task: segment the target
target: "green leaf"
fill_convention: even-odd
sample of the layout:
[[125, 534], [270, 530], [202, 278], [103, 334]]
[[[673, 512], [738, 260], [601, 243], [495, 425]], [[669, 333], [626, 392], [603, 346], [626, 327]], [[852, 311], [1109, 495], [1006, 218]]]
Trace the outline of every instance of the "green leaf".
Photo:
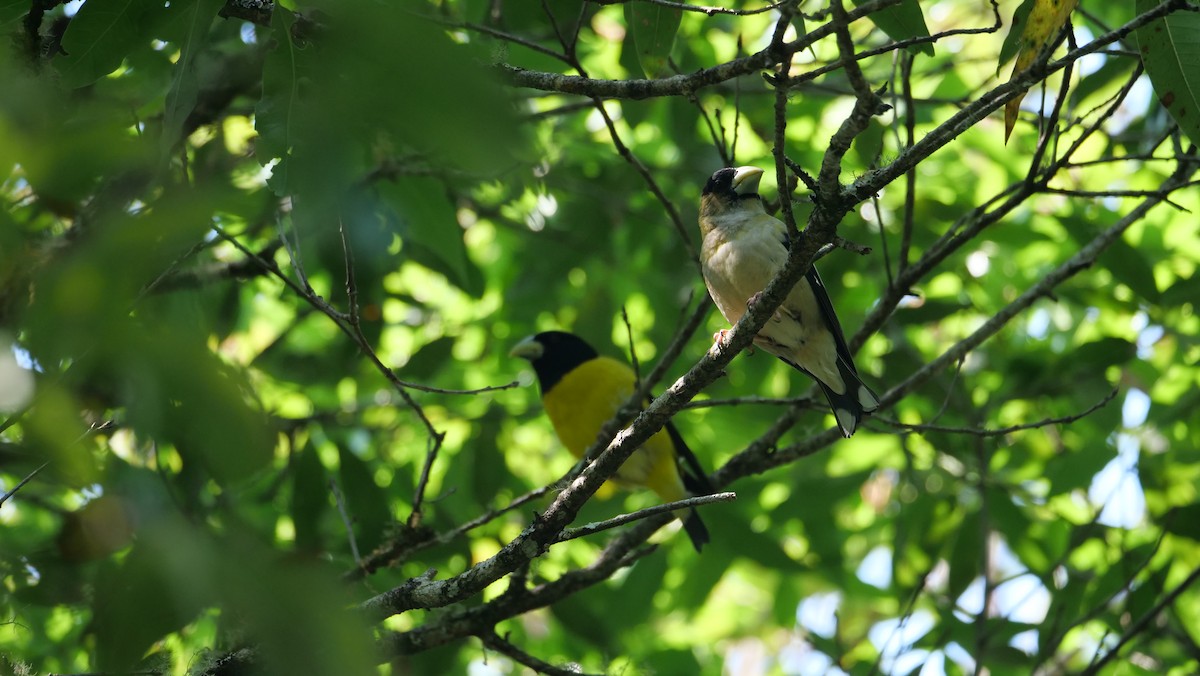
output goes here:
[[864, 168], [874, 168], [882, 155], [885, 139], [885, 126], [872, 119], [865, 130], [853, 139], [853, 150]]
[[1078, 105], [1090, 96], [1115, 83], [1125, 81], [1132, 72], [1137, 63], [1135, 59], [1112, 57], [1105, 57], [1105, 63], [1097, 70], [1080, 78], [1079, 84], [1071, 89], [1070, 100], [1071, 105]]
[[10, 29], [21, 22], [30, 9], [29, 3], [24, 0], [0, 0], [0, 30], [2, 30], [7, 34], [11, 34]]
[[1200, 504], [1190, 504], [1172, 508], [1163, 521], [1167, 531], [1200, 542]]
[[1146, 301], [1158, 303], [1160, 296], [1154, 276], [1153, 267], [1144, 255], [1122, 240], [1116, 240], [1099, 256], [1098, 261], [1112, 272], [1117, 279], [1129, 286], [1132, 291]]
[[[1177, 11], [1137, 30], [1135, 34], [1145, 67], [1160, 103], [1165, 107], [1183, 132], [1195, 144], [1200, 144], [1200, 14], [1186, 11]], [[1150, 0], [1137, 0], [1135, 6], [1138, 13], [1149, 11], [1160, 3]]]
[[1172, 307], [1187, 303], [1198, 304], [1200, 297], [1200, 274], [1194, 274], [1187, 278], [1178, 280], [1162, 294], [1161, 301], [1164, 307]]
[[272, 16], [270, 32], [273, 48], [267, 52], [263, 67], [262, 86], [262, 95], [255, 108], [255, 126], [258, 136], [255, 145], [256, 159], [264, 166], [277, 159], [282, 160], [273, 172], [280, 184], [286, 188], [287, 157], [291, 148], [294, 111], [299, 104], [297, 100], [300, 71], [298, 49], [290, 37], [295, 16], [284, 8], [276, 8]]
[[385, 528], [391, 521], [391, 516], [386, 495], [375, 481], [370, 466], [361, 458], [340, 444], [338, 446], [340, 487], [345, 500], [346, 508], [355, 525], [355, 535], [360, 553], [367, 552], [375, 548], [381, 542]]
[[1102, 447], [1100, 448], [1085, 448], [1074, 451], [1065, 451], [1054, 456], [1046, 465], [1044, 476], [1050, 483], [1050, 495], [1059, 495], [1089, 486], [1093, 477], [1111, 460], [1117, 455], [1113, 447]]
[[1136, 344], [1124, 339], [1113, 337], [1106, 337], [1077, 346], [1068, 357], [1068, 361], [1085, 366], [1089, 371], [1102, 370], [1109, 366], [1126, 363], [1136, 356]]
[[381, 184], [378, 189], [386, 204], [398, 218], [400, 238], [418, 243], [439, 258], [452, 272], [457, 285], [462, 286], [467, 278], [467, 257], [462, 228], [457, 221], [454, 206], [446, 195], [445, 189], [437, 180], [423, 177], [404, 177], [395, 181]]
[[96, 588], [94, 627], [96, 634], [97, 664], [105, 671], [129, 671], [156, 640], [184, 625], [190, 616], [200, 609], [195, 603], [178, 603], [186, 594], [178, 595], [173, 588], [173, 571], [163, 565], [163, 552], [157, 551], [156, 542], [138, 542], [121, 564], [103, 570]]
[[55, 61], [63, 83], [72, 89], [90, 84], [119, 68], [130, 49], [149, 48], [149, 42], [167, 15], [165, 3], [136, 0], [90, 0], [83, 4], [71, 21], [62, 41], [65, 56]]
[[1022, 37], [1029, 15], [1038, 0], [1025, 0], [1014, 10], [1008, 33], [1002, 45], [996, 71], [998, 75], [1004, 66], [1015, 57], [1022, 47]]
[[637, 57], [643, 71], [647, 78], [657, 78], [669, 76], [673, 73], [669, 63], [670, 54], [682, 16], [682, 10], [649, 3], [630, 2], [624, 4], [625, 20], [630, 34], [632, 35]]
[[291, 510], [291, 515], [295, 531], [295, 548], [302, 552], [319, 552], [323, 549], [320, 536], [320, 522], [322, 516], [329, 506], [328, 495], [328, 484], [325, 468], [321, 463], [316, 451], [311, 445], [307, 444], [296, 452], [293, 458], [293, 472]]
[[[1152, 265], [1146, 257], [1123, 239], [1116, 239], [1098, 256], [1098, 262], [1110, 271], [1116, 279], [1125, 284], [1144, 300], [1156, 303], [1160, 300], [1160, 295], [1155, 279]], [[1088, 243], [1099, 231], [1102, 224], [1092, 222], [1082, 213], [1077, 212], [1061, 219], [1062, 224], [1074, 240], [1081, 245]]]
[[[868, 18], [881, 30], [894, 41], [898, 41], [921, 37], [926, 37], [930, 35], [918, 0], [904, 0], [898, 4], [870, 14]], [[907, 49], [932, 56], [936, 53], [933, 43], [923, 43]], [[867, 0], [854, 0], [855, 7], [866, 4]]]
[[950, 571], [948, 593], [950, 598], [956, 598], [962, 594], [972, 581], [980, 575], [983, 554], [987, 545], [983, 542], [979, 512], [971, 512], [956, 530], [957, 534], [949, 561]]
[[184, 122], [195, 106], [200, 87], [196, 64], [196, 56], [206, 43], [211, 25], [222, 5], [222, 0], [193, 0], [185, 6], [172, 1], [170, 10], [181, 24], [180, 54], [175, 66], [171, 85], [166, 96], [163, 130], [163, 148], [166, 153], [177, 141]]

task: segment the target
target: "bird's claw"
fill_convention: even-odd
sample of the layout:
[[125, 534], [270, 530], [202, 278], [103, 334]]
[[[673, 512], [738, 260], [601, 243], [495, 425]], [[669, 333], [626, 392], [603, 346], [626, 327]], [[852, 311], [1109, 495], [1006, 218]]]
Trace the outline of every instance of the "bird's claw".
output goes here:
[[728, 344], [727, 337], [730, 331], [725, 329], [723, 329], [714, 333], [712, 337], [713, 345], [710, 349], [710, 352], [714, 354], [720, 349], [724, 349]]
[[[710, 353], [715, 355], [719, 348], [722, 349], [728, 348], [730, 329], [723, 329], [714, 333], [712, 337], [713, 341], [713, 345], [710, 349]], [[754, 343], [746, 348], [745, 352], [750, 355], [754, 354]]]

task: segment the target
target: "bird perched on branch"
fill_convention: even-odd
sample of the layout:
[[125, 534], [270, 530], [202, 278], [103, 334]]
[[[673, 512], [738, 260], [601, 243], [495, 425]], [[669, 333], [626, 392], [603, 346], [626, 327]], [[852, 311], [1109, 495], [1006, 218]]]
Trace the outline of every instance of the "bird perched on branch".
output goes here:
[[[703, 189], [699, 214], [699, 224], [703, 240], [701, 255], [702, 272], [707, 288], [724, 317], [733, 325], [745, 314], [749, 303], [756, 298], [784, 265], [788, 256], [788, 237], [784, 223], [766, 212], [757, 191], [762, 170], [755, 167], [724, 168], [714, 173]], [[785, 300], [754, 339], [754, 344], [816, 380], [829, 402], [843, 435], [851, 437], [864, 414], [878, 409], [878, 398], [860, 379], [824, 284], [814, 266], [791, 290]]]
[[[513, 347], [509, 355], [529, 360], [536, 374], [541, 388], [543, 405], [561, 442], [579, 459], [594, 442], [600, 430], [635, 391], [636, 377], [632, 369], [623, 362], [600, 354], [580, 337], [567, 332], [551, 331], [528, 337]], [[613, 478], [620, 484], [648, 487], [667, 503], [692, 495], [706, 495], [715, 492], [697, 458], [688, 447], [673, 424], [669, 422], [629, 456]], [[709, 533], [694, 508], [679, 517], [697, 552], [709, 541]]]

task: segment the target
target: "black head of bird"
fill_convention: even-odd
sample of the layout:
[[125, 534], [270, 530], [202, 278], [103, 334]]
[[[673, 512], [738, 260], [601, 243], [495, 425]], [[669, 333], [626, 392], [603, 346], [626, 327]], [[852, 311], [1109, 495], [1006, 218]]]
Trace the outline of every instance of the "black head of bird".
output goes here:
[[547, 331], [530, 336], [517, 343], [510, 351], [510, 356], [521, 358], [529, 361], [538, 378], [540, 387], [543, 393], [547, 392], [567, 374], [580, 365], [597, 357], [597, 351], [579, 336], [563, 331]]
[[764, 212], [758, 191], [758, 187], [763, 171], [756, 167], [747, 166], [736, 168], [723, 168], [714, 173], [703, 188], [701, 202], [701, 223], [702, 229], [706, 221], [733, 212]]

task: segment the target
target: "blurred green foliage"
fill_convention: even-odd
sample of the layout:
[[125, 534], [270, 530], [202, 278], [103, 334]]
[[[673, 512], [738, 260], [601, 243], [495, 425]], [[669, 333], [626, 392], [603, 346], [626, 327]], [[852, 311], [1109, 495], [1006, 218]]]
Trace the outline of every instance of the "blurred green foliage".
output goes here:
[[[0, 672], [204, 671], [243, 648], [270, 674], [520, 673], [522, 666], [469, 640], [391, 660], [374, 652], [372, 631], [406, 631], [436, 622], [444, 611], [412, 611], [373, 628], [355, 606], [432, 568], [445, 579], [493, 555], [549, 503], [546, 496], [448, 540], [426, 541], [563, 476], [573, 463], [554, 438], [525, 365], [505, 356], [512, 343], [535, 331], [567, 327], [616, 357], [634, 352], [646, 373], [704, 292], [696, 263], [695, 209], [702, 183], [723, 163], [771, 165], [776, 95], [756, 72], [682, 95], [641, 100], [597, 99], [501, 85], [497, 65], [614, 80], [692, 73], [766, 48], [775, 30], [775, 12], [706, 15], [646, 3], [338, 2], [278, 3], [267, 26], [228, 17], [214, 0], [85, 3], [48, 10], [35, 37], [26, 31], [29, 3], [0, 3], [0, 191], [0, 394], [32, 381], [32, 396], [5, 401], [0, 422], [0, 488], [32, 479], [0, 506]], [[855, 436], [796, 462], [732, 483], [738, 501], [701, 508], [715, 539], [699, 557], [671, 526], [659, 549], [606, 581], [498, 625], [509, 642], [547, 662], [612, 673], [814, 673], [825, 671], [908, 673], [928, 662], [948, 673], [1084, 670], [1200, 566], [1195, 504], [1200, 473], [1200, 243], [1194, 187], [1151, 211], [1092, 265], [1023, 312], [955, 367], [932, 375]], [[1136, 70], [1130, 44], [1076, 67], [1049, 158], [1103, 120], [1052, 181], [926, 272], [856, 358], [868, 381], [882, 394], [971, 333], [1161, 186], [1187, 145], [1143, 83], [1112, 110]], [[819, 263], [848, 335], [856, 332], [901, 268], [929, 252], [957, 221], [1025, 179], [1040, 138], [1032, 107], [1006, 148], [998, 115], [974, 125], [916, 167], [910, 217], [903, 180], [889, 186], [841, 223], [839, 234], [874, 249], [863, 258], [838, 249]], [[906, 124], [919, 139], [995, 83], [1003, 29], [860, 61], [873, 88], [886, 83], [895, 112], [876, 118], [843, 161], [844, 182], [892, 160], [908, 146]], [[1107, 667], [1109, 673], [1196, 671], [1200, 592], [1188, 588]], [[814, 175], [853, 98], [843, 71], [799, 86], [787, 100], [786, 154]], [[674, 420], [707, 467], [716, 470], [761, 436], [785, 410], [778, 402], [688, 408]], [[850, 28], [859, 49], [948, 29], [991, 26], [990, 10], [965, 3], [908, 1]], [[700, 400], [805, 397], [812, 383], [761, 352], [741, 355]], [[592, 563], [611, 533], [555, 545], [525, 573], [535, 585]], [[667, 385], [694, 364], [724, 323], [714, 311], [667, 372]], [[587, 503], [577, 524], [652, 505], [649, 494], [624, 493]], [[1094, 36], [1132, 19], [1134, 7], [1111, 2], [1076, 20]], [[776, 446], [785, 448], [833, 425], [822, 406], [806, 410]], [[795, 55], [793, 77], [839, 59], [828, 38]], [[424, 546], [347, 584], [374, 551], [408, 541]], [[790, 40], [827, 22], [823, 4], [803, 2], [786, 35]], [[643, 166], [681, 215], [682, 234], [625, 152]], [[439, 436], [419, 519], [411, 519], [422, 469]], [[912, 59], [909, 102], [892, 59]], [[973, 434], [1060, 417], [1070, 422], [986, 435]], [[498, 598], [505, 580], [463, 605]], [[794, 208], [801, 219], [813, 208], [800, 191]], [[453, 394], [517, 381], [520, 387]]]

